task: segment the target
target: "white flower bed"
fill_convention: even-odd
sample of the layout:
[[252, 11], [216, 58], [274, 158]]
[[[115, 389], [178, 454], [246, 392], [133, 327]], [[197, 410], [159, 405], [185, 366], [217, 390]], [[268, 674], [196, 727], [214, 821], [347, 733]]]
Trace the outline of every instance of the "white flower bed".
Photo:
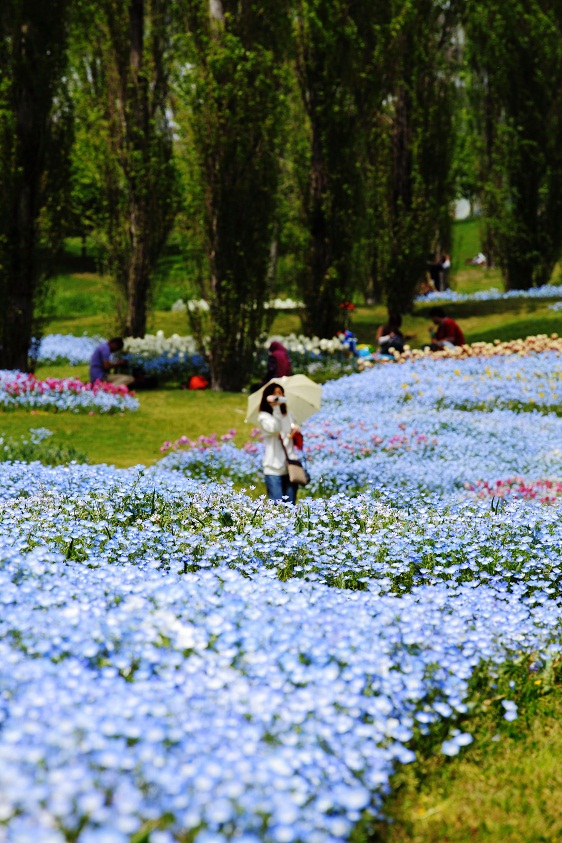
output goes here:
[[[198, 310], [205, 311], [209, 311], [209, 306], [205, 299], [195, 300], [189, 300], [186, 302], [180, 298], [171, 306], [171, 311], [185, 313], [189, 310], [192, 311]], [[300, 301], [296, 301], [290, 298], [275, 298], [265, 303], [265, 309], [288, 310], [300, 309], [304, 307], [304, 303]]]
[[125, 353], [149, 357], [157, 357], [163, 355], [173, 355], [177, 354], [192, 355], [197, 353], [197, 345], [193, 337], [174, 334], [170, 337], [165, 337], [164, 331], [159, 331], [155, 334], [146, 334], [144, 338], [135, 338], [129, 337], [125, 339], [125, 345], [124, 349]]
[[329, 338], [309, 337], [303, 335], [291, 334], [287, 336], [273, 335], [268, 337], [262, 344], [262, 349], [267, 349], [273, 340], [280, 342], [285, 346], [289, 353], [305, 354], [310, 355], [331, 355], [337, 352], [342, 352], [346, 349], [338, 337]]
[[294, 300], [290, 298], [283, 299], [279, 298], [274, 298], [276, 299], [271, 300], [265, 304], [266, 309], [288, 310], [292, 310], [304, 308], [304, 302]]

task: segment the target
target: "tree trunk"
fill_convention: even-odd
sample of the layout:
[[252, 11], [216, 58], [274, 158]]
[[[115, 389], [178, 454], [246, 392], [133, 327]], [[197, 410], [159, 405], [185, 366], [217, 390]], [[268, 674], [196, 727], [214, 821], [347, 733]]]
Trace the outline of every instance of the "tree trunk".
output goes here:
[[146, 332], [147, 310], [147, 300], [149, 273], [145, 264], [143, 244], [136, 244], [129, 270], [127, 304], [127, 318], [125, 332], [127, 336], [143, 338]]
[[[4, 324], [0, 362], [1, 368], [29, 371], [28, 355], [32, 337], [33, 311], [34, 294], [37, 276], [36, 258], [37, 242], [37, 205], [38, 183], [35, 173], [35, 162], [31, 154], [26, 162], [22, 162], [19, 195], [15, 196], [16, 204], [13, 220], [11, 251], [11, 282], [5, 294], [4, 303]], [[18, 137], [25, 140], [25, 147], [31, 152], [32, 147], [28, 145], [34, 129], [33, 123], [20, 114], [18, 122]]]
[[336, 317], [334, 313], [334, 304], [329, 275], [332, 261], [328, 235], [325, 203], [328, 189], [328, 176], [320, 137], [322, 129], [315, 118], [315, 97], [311, 96], [311, 117], [312, 138], [311, 149], [309, 210], [310, 254], [304, 286], [304, 294], [306, 309], [304, 327], [306, 332], [322, 337], [334, 335], [336, 328]]
[[173, 223], [178, 201], [176, 173], [172, 163], [172, 140], [168, 117], [169, 96], [168, 77], [171, 45], [174, 35], [165, 0], [131, 0], [116, 7], [111, 0], [100, 1], [107, 37], [100, 36], [99, 47], [103, 57], [104, 76], [97, 89], [91, 92], [93, 104], [104, 109], [108, 129], [98, 149], [108, 162], [100, 161], [104, 179], [107, 215], [103, 222], [108, 244], [107, 261], [109, 271], [121, 293], [120, 312], [121, 330], [128, 335], [139, 337], [145, 336], [150, 291], [156, 265]]
[[17, 369], [24, 372], [30, 371], [29, 358], [29, 351], [32, 335], [33, 315], [32, 298], [21, 294], [11, 294], [6, 314], [6, 326], [4, 332], [3, 345], [0, 351], [0, 369]]
[[507, 256], [506, 271], [507, 289], [512, 290], [528, 290], [532, 288], [533, 284], [533, 274], [535, 266], [535, 262], [531, 259], [525, 259], [518, 257], [511, 259], [509, 255]]
[[392, 235], [390, 245], [390, 257], [385, 285], [387, 310], [391, 314], [403, 314], [410, 308], [419, 273], [414, 270], [419, 261], [420, 271], [423, 266], [423, 253], [412, 258], [412, 254], [419, 247], [421, 240], [418, 233], [419, 223], [414, 217], [416, 212], [413, 206], [412, 163], [411, 96], [402, 88], [397, 92], [394, 121], [394, 129], [392, 138], [393, 176], [391, 207], [391, 217], [393, 221]]
[[209, 358], [212, 388], [238, 391], [251, 379], [256, 343], [265, 323], [264, 307], [275, 259], [270, 248], [274, 235], [278, 177], [283, 78], [282, 69], [289, 37], [290, 6], [287, 0], [269, 4], [246, 2], [234, 4], [215, 0], [184, 4], [185, 22], [197, 55], [192, 67], [190, 90], [191, 116], [189, 134], [193, 141], [202, 185], [201, 209], [204, 222], [208, 274], [201, 284], [201, 294], [210, 307], [205, 319], [190, 318], [200, 339], [205, 320], [205, 336], [211, 338], [204, 346]]
[[[9, 267], [10, 277], [4, 294], [3, 333], [0, 355], [0, 367], [28, 371], [29, 366], [28, 355], [32, 337], [34, 293], [38, 279], [37, 255], [38, 237], [37, 224], [40, 208], [39, 195], [41, 177], [44, 165], [44, 130], [33, 104], [33, 77], [28, 74], [22, 74], [15, 114], [15, 125], [16, 163], [14, 181], [17, 186], [14, 192], [11, 229], [8, 235]], [[19, 54], [16, 60], [24, 66], [32, 50], [27, 40], [32, 36], [29, 25], [22, 26], [21, 37], [15, 40]]]

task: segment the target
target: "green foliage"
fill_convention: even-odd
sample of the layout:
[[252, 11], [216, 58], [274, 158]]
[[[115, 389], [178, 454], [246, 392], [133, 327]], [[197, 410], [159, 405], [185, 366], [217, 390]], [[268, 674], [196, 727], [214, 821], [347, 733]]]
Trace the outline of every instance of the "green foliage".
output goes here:
[[[137, 413], [108, 415], [103, 418], [97, 415], [38, 412], [31, 417], [28, 412], [15, 411], [0, 414], [0, 430], [13, 439], [29, 439], [30, 426], [45, 426], [54, 432], [53, 442], [71, 442], [73, 447], [85, 454], [90, 462], [111, 464], [121, 467], [152, 464], [162, 457], [160, 449], [165, 439], [175, 440], [184, 435], [194, 439], [215, 429], [220, 437], [233, 427], [239, 431], [236, 441], [240, 447], [247, 440], [249, 429], [243, 424], [247, 403], [247, 396], [223, 392], [181, 390], [176, 387], [145, 392], [139, 395], [141, 405]], [[52, 366], [38, 368], [37, 377], [88, 377], [88, 367]]]
[[[462, 756], [452, 761], [437, 753], [426, 752], [414, 763], [398, 770], [392, 783], [393, 795], [386, 801], [385, 814], [391, 820], [376, 825], [372, 839], [381, 843], [468, 843], [476, 840], [480, 843], [526, 843], [555, 840], [559, 837], [562, 821], [558, 794], [561, 786], [559, 761], [562, 744], [560, 721], [562, 706], [559, 664], [551, 663], [543, 674], [528, 670], [529, 664], [523, 659], [514, 666], [514, 676], [502, 670], [497, 687], [486, 694], [485, 682], [476, 692], [480, 713], [471, 717], [471, 729], [476, 740]], [[502, 694], [513, 698], [514, 691], [509, 682], [515, 683], [517, 696], [526, 702], [518, 721], [508, 724], [500, 716]]]
[[67, 28], [67, 0], [55, 0], [47, 5], [30, 0], [5, 0], [0, 6], [0, 194], [2, 198], [0, 205], [0, 367], [27, 369], [29, 347], [34, 325], [34, 310], [43, 287], [48, 267], [46, 259], [57, 249], [63, 233], [61, 223], [64, 192], [68, 181], [65, 170], [69, 137], [70, 106], [64, 86]]
[[487, 3], [480, 0], [471, 0], [466, 6], [467, 53], [472, 73], [471, 79], [476, 148], [480, 163], [480, 179], [482, 202], [488, 228], [488, 251], [495, 252], [508, 288], [523, 289], [547, 283], [562, 252], [562, 14], [559, 5], [543, 0]]
[[190, 124], [196, 170], [194, 180], [200, 184], [203, 203], [204, 239], [209, 273], [199, 279], [201, 294], [209, 303], [209, 354], [213, 387], [217, 389], [240, 389], [251, 368], [255, 343], [264, 326], [266, 301], [279, 168], [279, 126], [282, 119], [282, 95], [284, 80], [282, 61], [287, 41], [289, 18], [286, 0], [267, 5], [255, 0], [216, 0], [210, 5], [202, 0], [183, 0], [182, 6], [189, 35], [188, 46], [191, 68], [185, 75], [182, 90], [190, 105]]
[[66, 465], [71, 462], [85, 463], [89, 461], [83, 452], [68, 444], [61, 445], [50, 441], [51, 432], [43, 428], [35, 429], [31, 428], [28, 434], [22, 434], [18, 437], [9, 435], [5, 433], [0, 434], [0, 462], [11, 461], [32, 462], [37, 461], [49, 466]]
[[303, 199], [308, 188], [310, 168], [310, 127], [306, 117], [295, 73], [287, 72], [287, 90], [281, 130], [282, 136], [280, 163], [280, 173], [274, 229], [271, 270], [272, 294], [284, 293], [300, 299], [302, 295], [301, 288], [309, 247], [309, 237]]
[[456, 102], [455, 77], [458, 72], [457, 23], [455, 4], [433, 0], [415, 0], [397, 5], [392, 48], [393, 73], [385, 110], [374, 127], [373, 158], [377, 174], [375, 208], [379, 233], [373, 263], [373, 273], [382, 288], [389, 312], [403, 313], [409, 309], [429, 253], [449, 250], [451, 242], [451, 206], [456, 194], [452, 164], [455, 143], [454, 126]]
[[[238, 390], [251, 372], [255, 338], [269, 325], [264, 300], [282, 290], [305, 300], [305, 331], [328, 336], [339, 327], [341, 303], [361, 294], [385, 302], [389, 310], [407, 311], [429, 253], [451, 248], [451, 201], [459, 195], [481, 203], [485, 220], [483, 251], [498, 264], [512, 289], [546, 283], [562, 252], [562, 15], [548, 0], [502, 2], [430, 0], [284, 0], [270, 5], [261, 0], [59, 0], [47, 5], [25, 0], [4, 0], [0, 16], [0, 365], [26, 368], [29, 338], [51, 301], [43, 295], [54, 251], [69, 231], [86, 242], [117, 285], [113, 302], [104, 296], [102, 325], [119, 322], [127, 334], [144, 334], [152, 307], [169, 307], [176, 298], [204, 297], [210, 306], [208, 323], [194, 324], [210, 358], [214, 386]], [[163, 251], [181, 203], [181, 217], [172, 236], [174, 256]], [[70, 24], [70, 70], [66, 73]]]
[[363, 0], [350, 4], [341, 0], [301, 0], [296, 6], [295, 33], [296, 71], [304, 109], [309, 125], [310, 144], [308, 177], [302, 186], [302, 199], [308, 237], [308, 247], [301, 285], [306, 308], [304, 330], [323, 336], [332, 336], [340, 326], [339, 305], [352, 298], [356, 289], [365, 289], [369, 275], [373, 234], [369, 148], [373, 121], [380, 112], [387, 89], [385, 82], [385, 65], [388, 55], [391, 15], [388, 3]]
[[84, 0], [76, 9], [73, 40], [74, 96], [77, 106], [78, 128], [73, 160], [73, 194], [76, 215], [82, 217], [81, 234], [94, 226], [102, 257], [122, 296], [124, 310], [121, 315], [122, 328], [127, 335], [143, 336], [146, 329], [147, 312], [157, 262], [170, 232], [178, 205], [177, 175], [173, 159], [172, 128], [170, 123], [169, 77], [172, 69], [175, 28], [175, 4], [159, 0], [131, 0], [126, 4], [113, 0], [91, 3]]

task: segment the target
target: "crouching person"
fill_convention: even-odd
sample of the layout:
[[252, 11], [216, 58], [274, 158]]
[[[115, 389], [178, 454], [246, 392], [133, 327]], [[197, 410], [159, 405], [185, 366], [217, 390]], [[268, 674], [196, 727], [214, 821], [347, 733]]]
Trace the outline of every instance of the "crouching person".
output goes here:
[[124, 365], [123, 359], [114, 359], [118, 352], [122, 351], [124, 344], [122, 338], [113, 338], [96, 347], [90, 360], [90, 382], [103, 381], [117, 385], [130, 386], [134, 381], [133, 375], [119, 374], [111, 374], [111, 369]]

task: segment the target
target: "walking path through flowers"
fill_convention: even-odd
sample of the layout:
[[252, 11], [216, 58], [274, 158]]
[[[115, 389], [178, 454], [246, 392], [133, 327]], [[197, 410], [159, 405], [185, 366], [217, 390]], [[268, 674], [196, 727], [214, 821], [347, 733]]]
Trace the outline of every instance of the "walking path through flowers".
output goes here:
[[562, 357], [555, 351], [517, 355], [388, 364], [326, 385], [324, 407], [304, 428], [315, 494], [293, 509], [237, 492], [228, 482], [258, 483], [261, 445], [256, 437], [238, 451], [231, 438], [179, 443], [152, 469], [117, 470], [106, 466], [0, 464], [0, 841], [7, 843], [129, 843], [133, 840], [258, 843], [334, 843], [348, 839], [355, 826], [381, 815], [394, 765], [413, 762], [421, 740], [434, 739], [435, 751], [453, 757], [471, 743], [471, 694], [492, 687], [491, 704], [499, 720], [514, 720], [531, 684], [536, 694], [562, 651], [562, 522], [558, 496], [562, 477]]

